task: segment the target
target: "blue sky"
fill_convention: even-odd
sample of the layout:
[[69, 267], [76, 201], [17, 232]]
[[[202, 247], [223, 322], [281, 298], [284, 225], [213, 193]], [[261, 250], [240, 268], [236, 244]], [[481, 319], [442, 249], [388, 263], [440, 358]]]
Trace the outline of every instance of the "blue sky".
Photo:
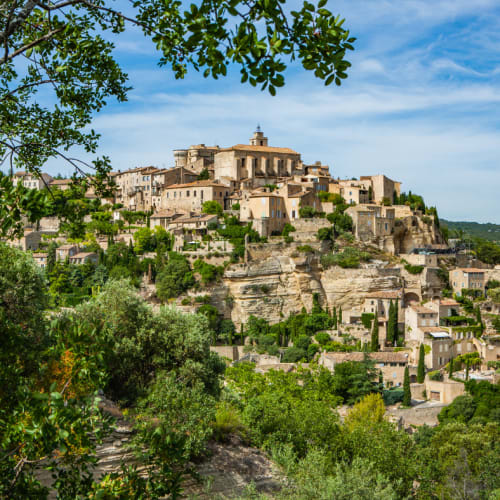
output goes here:
[[[115, 169], [125, 169], [141, 165], [172, 166], [172, 150], [199, 143], [224, 146], [246, 142], [259, 122], [271, 145], [291, 147], [300, 152], [305, 162], [321, 161], [329, 165], [333, 176], [347, 177], [383, 173], [403, 183], [403, 188], [423, 195], [428, 204], [436, 204], [441, 218], [500, 223], [500, 0], [357, 0], [330, 2], [326, 7], [346, 18], [345, 25], [357, 39], [354, 52], [348, 55], [353, 67], [342, 87], [327, 87], [298, 67], [289, 68], [286, 85], [275, 98], [239, 82], [239, 73], [235, 71], [222, 81], [206, 80], [192, 70], [184, 81], [176, 81], [167, 68], [159, 68], [153, 45], [135, 30], [117, 38], [116, 55], [129, 75], [133, 88], [126, 104], [111, 104], [94, 119], [93, 128], [102, 135], [100, 153], [111, 157]], [[45, 170], [54, 173], [62, 170], [61, 165], [51, 164]]]

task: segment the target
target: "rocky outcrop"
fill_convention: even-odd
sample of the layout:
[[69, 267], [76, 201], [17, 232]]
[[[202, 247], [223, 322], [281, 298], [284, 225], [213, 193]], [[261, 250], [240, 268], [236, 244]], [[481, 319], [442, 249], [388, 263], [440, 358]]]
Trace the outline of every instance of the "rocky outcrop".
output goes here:
[[338, 267], [323, 270], [319, 264], [318, 258], [310, 254], [301, 254], [297, 256], [276, 256], [257, 261], [252, 261], [245, 265], [232, 266], [226, 270], [224, 277], [224, 286], [232, 297], [231, 317], [236, 324], [247, 321], [250, 315], [262, 317], [273, 323], [278, 322], [292, 313], [297, 313], [304, 307], [309, 311], [312, 306], [313, 293], [318, 293], [323, 306], [350, 308], [361, 305], [366, 294], [370, 292], [400, 288], [402, 284], [400, 269], [394, 268], [389, 269], [367, 265], [359, 269], [345, 269]]

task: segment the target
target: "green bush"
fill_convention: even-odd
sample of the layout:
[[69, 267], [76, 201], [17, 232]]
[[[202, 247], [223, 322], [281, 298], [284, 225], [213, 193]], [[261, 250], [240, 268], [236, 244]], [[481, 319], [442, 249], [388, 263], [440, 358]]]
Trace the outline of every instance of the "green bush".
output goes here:
[[303, 349], [294, 346], [287, 348], [282, 358], [282, 363], [293, 363], [301, 361], [307, 361], [307, 352]]
[[186, 305], [190, 305], [191, 303], [191, 299], [186, 297], [182, 299], [181, 304], [185, 306]]
[[297, 247], [297, 250], [304, 253], [313, 253], [314, 251], [314, 249], [309, 245], [302, 245]]
[[385, 390], [383, 392], [383, 397], [385, 405], [393, 405], [403, 400], [404, 392], [404, 390], [400, 388], [393, 388], [395, 389]]
[[219, 202], [218, 202], [214, 200], [208, 200], [210, 201], [205, 201], [202, 206], [202, 212], [206, 214], [211, 214], [215, 215], [222, 216], [223, 212], [223, 209]]
[[411, 274], [415, 274], [413, 275], [419, 274], [423, 271], [424, 267], [425, 266], [420, 265], [416, 265], [406, 264], [405, 266], [405, 270]]
[[370, 253], [364, 252], [352, 247], [346, 247], [343, 251], [335, 254], [326, 254], [321, 257], [321, 263], [324, 268], [328, 268], [334, 265], [337, 265], [343, 268], [358, 268], [361, 261], [369, 261], [371, 258]]
[[240, 210], [240, 203], [236, 202], [237, 203], [233, 203], [231, 208], [236, 211]]
[[231, 435], [241, 435], [245, 433], [245, 427], [242, 422], [239, 410], [229, 403], [224, 401], [218, 404], [215, 415], [215, 421], [212, 423], [213, 435], [216, 441], [221, 442], [226, 442]]
[[428, 373], [428, 376], [430, 380], [437, 381], [442, 381], [443, 379], [443, 375], [441, 371], [439, 370], [435, 370], [437, 371], [432, 371]]
[[308, 206], [304, 206], [299, 209], [299, 216], [302, 218], [313, 218], [316, 214], [316, 210], [312, 207]]
[[315, 335], [315, 337], [316, 341], [321, 345], [325, 345], [332, 340], [329, 334], [325, 332], [320, 332]]

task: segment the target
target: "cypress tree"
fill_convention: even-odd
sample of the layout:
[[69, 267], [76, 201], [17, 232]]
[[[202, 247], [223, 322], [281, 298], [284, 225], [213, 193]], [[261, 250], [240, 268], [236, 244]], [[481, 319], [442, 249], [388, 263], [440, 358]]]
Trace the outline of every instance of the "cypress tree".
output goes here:
[[394, 343], [394, 304], [392, 300], [393, 299], [391, 299], [389, 307], [389, 312], [387, 324], [386, 339], [387, 343], [391, 345], [391, 347]]
[[244, 345], [244, 326], [242, 322], [240, 326], [240, 331], [241, 345]]
[[469, 363], [467, 359], [466, 363], [465, 380], [468, 381], [469, 379]]
[[398, 326], [398, 317], [399, 303], [399, 299], [396, 299], [396, 300], [393, 312], [393, 316], [394, 345], [396, 345], [398, 340], [399, 335]]
[[333, 328], [336, 329], [338, 328], [338, 323], [336, 307], [334, 305], [333, 312]]
[[411, 395], [410, 382], [409, 371], [408, 366], [405, 367], [404, 378], [403, 389], [404, 391], [402, 404], [407, 407], [411, 405]]
[[375, 312], [375, 317], [373, 321], [373, 323], [371, 335], [371, 351], [376, 353], [379, 349], [379, 332], [378, 315], [378, 311]]
[[453, 367], [454, 362], [453, 357], [451, 357], [449, 363], [449, 378], [452, 378], [453, 373], [454, 369], [454, 365]]
[[341, 324], [342, 324], [342, 309], [343, 308], [339, 307], [338, 319], [338, 323]]
[[420, 346], [417, 373], [417, 382], [419, 383], [423, 383], [425, 379], [425, 351], [424, 344], [421, 344]]

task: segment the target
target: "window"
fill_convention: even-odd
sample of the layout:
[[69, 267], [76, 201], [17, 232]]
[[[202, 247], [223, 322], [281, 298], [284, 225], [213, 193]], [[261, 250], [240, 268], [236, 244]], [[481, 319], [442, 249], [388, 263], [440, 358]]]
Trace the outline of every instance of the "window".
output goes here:
[[177, 192], [174, 192], [174, 198], [178, 197], [177, 196]]
[[169, 192], [167, 190], [166, 196], [168, 200], [169, 197]]
[[196, 191], [197, 190], [194, 190], [193, 195], [195, 198], [197, 196]]
[[274, 217], [274, 210], [272, 210], [271, 213], [271, 217]]
[[188, 198], [190, 196], [190, 192], [191, 191], [187, 190], [186, 195]]

